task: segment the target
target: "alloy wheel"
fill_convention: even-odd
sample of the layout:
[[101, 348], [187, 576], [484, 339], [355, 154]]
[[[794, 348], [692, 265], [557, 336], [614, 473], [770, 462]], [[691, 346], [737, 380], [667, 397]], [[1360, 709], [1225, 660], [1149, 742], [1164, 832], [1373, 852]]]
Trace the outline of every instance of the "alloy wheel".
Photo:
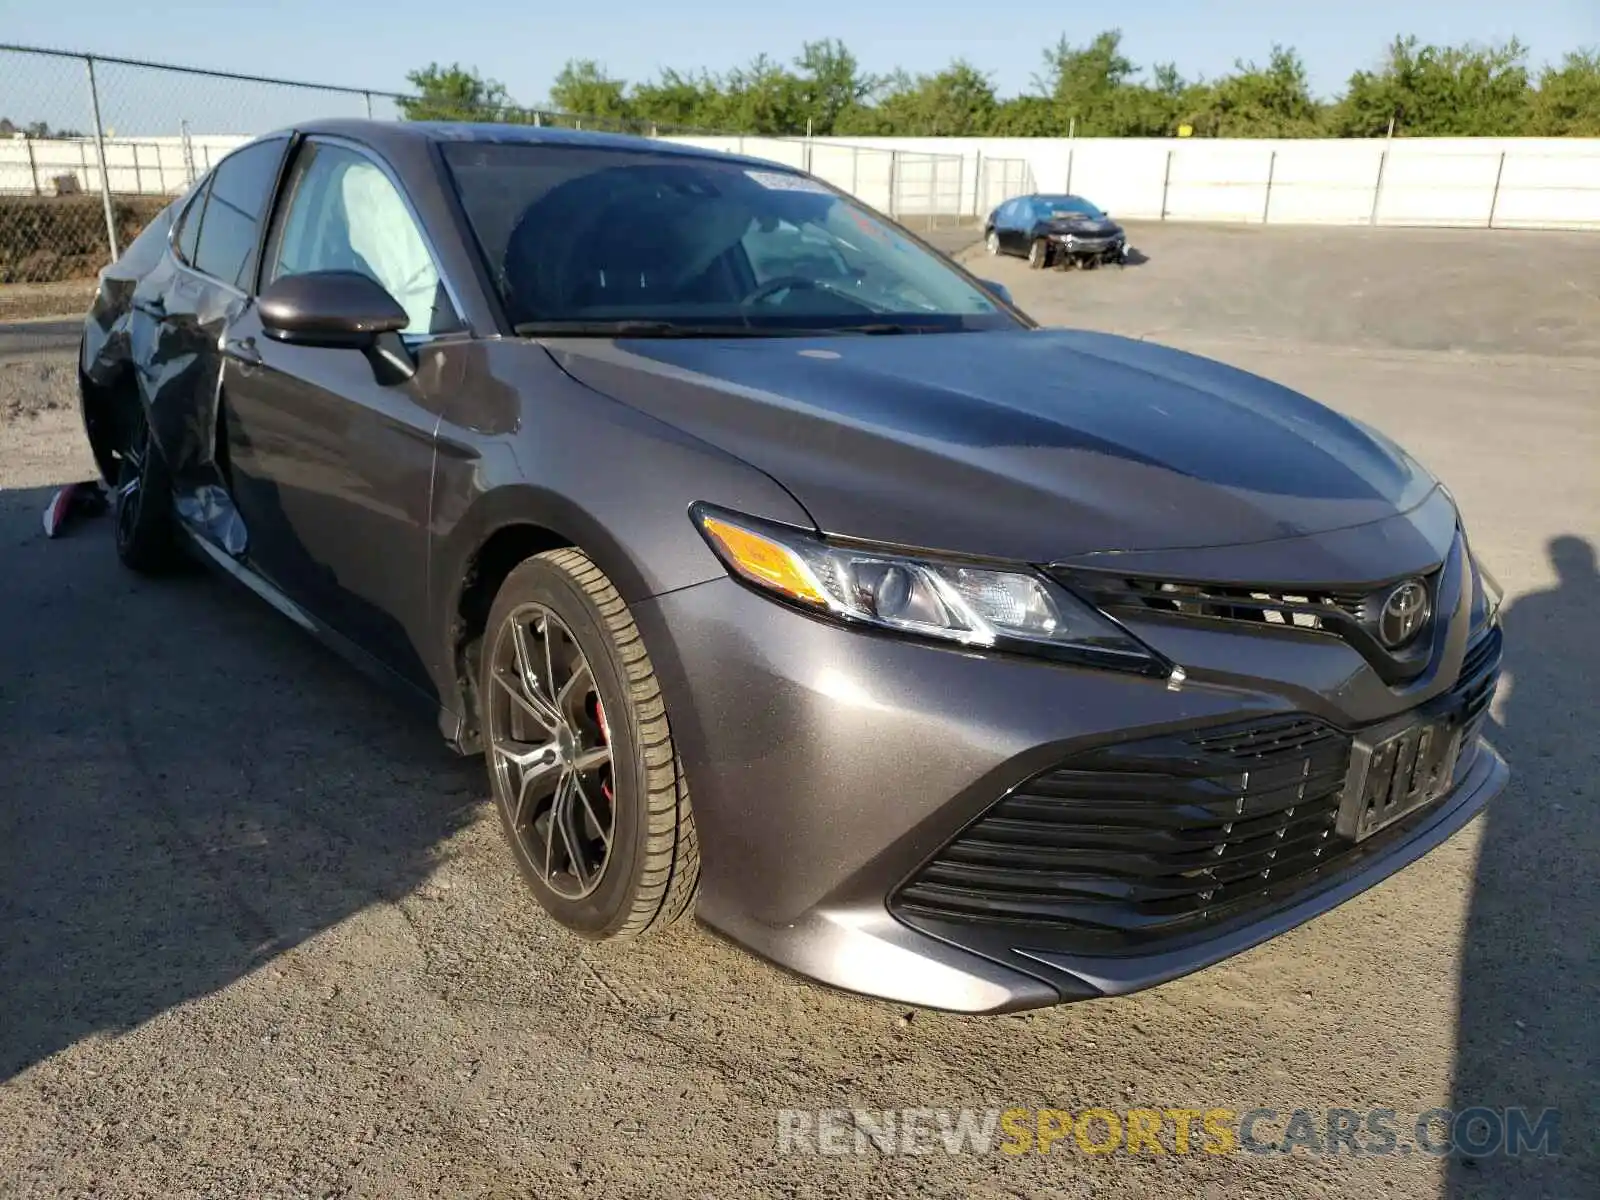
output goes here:
[[504, 806], [517, 852], [523, 855], [533, 874], [554, 894], [570, 901], [590, 896], [600, 884], [608, 864], [615, 831], [614, 785], [611, 738], [590, 665], [569, 627], [551, 608], [530, 602], [516, 608], [498, 629], [491, 652], [492, 695], [485, 697], [489, 754], [499, 803]]
[[139, 522], [145, 491], [144, 485], [146, 464], [150, 450], [150, 430], [141, 406], [137, 409], [127, 446], [120, 451], [115, 500], [115, 532], [120, 543], [127, 544], [134, 538]]
[[986, 245], [987, 251], [991, 256], [998, 255], [1000, 247], [998, 235], [995, 231], [990, 231], [986, 238]]

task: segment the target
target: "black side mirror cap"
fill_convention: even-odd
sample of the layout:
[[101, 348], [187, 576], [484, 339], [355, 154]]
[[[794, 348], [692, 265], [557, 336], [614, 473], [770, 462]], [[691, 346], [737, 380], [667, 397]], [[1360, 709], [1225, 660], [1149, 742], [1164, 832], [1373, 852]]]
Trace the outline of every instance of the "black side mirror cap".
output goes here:
[[311, 272], [280, 277], [261, 292], [257, 305], [264, 336], [287, 344], [360, 350], [371, 362], [379, 382], [386, 384], [402, 382], [414, 373], [414, 362], [398, 335], [410, 322], [409, 316], [394, 297], [376, 281], [359, 272], [338, 270]]
[[360, 349], [372, 344], [381, 333], [402, 331], [409, 323], [409, 317], [399, 303], [376, 281], [356, 271], [318, 271], [278, 278], [261, 293], [258, 306], [265, 336], [287, 343]]

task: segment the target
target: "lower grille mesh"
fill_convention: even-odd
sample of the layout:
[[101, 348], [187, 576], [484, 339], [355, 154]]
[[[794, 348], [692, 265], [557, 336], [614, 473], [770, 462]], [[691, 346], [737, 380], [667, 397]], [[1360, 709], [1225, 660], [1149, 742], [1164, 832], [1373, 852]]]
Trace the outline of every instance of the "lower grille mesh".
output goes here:
[[[1310, 716], [1294, 714], [1102, 747], [1077, 755], [1015, 789], [959, 834], [890, 898], [890, 909], [910, 922], [999, 923], [1065, 931], [1085, 953], [1132, 950], [1294, 895], [1328, 870], [1404, 835], [1404, 821], [1357, 844], [1334, 829], [1351, 753], [1351, 737]], [[1464, 726], [1464, 763], [1495, 691], [1502, 658], [1501, 632], [1493, 627], [1469, 645], [1458, 683], [1429, 707]]]
[[1334, 826], [1351, 748], [1348, 737], [1312, 718], [1286, 717], [1233, 727], [1114, 746], [1091, 752], [1016, 789], [955, 840], [896, 895], [896, 905], [907, 912], [946, 918], [1064, 925], [1121, 938], [1161, 934], [1226, 909], [1314, 869], [1340, 847]]

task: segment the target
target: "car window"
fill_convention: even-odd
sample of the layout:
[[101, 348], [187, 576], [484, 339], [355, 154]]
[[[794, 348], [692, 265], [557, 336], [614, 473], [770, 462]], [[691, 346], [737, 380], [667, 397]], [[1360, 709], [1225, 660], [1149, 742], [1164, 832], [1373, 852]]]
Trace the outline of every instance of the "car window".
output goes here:
[[270, 201], [286, 139], [270, 139], [247, 146], [220, 162], [213, 172], [192, 261], [194, 268], [219, 280], [248, 291], [253, 280], [256, 250], [262, 217]]
[[944, 259], [919, 246], [893, 226], [812, 178], [774, 166], [655, 150], [458, 141], [441, 147], [470, 225], [514, 326], [567, 321], [648, 321], [697, 326], [736, 326], [745, 332], [799, 328], [824, 332], [892, 322], [944, 330], [1016, 327], [1016, 322]]
[[288, 275], [331, 270], [357, 271], [382, 284], [411, 318], [403, 333], [414, 335], [443, 332], [460, 326], [428, 247], [402, 195], [374, 159], [342, 145], [308, 141], [297, 158], [282, 216], [268, 252], [269, 261], [264, 283]]
[[204, 208], [211, 180], [208, 176], [202, 180], [180, 216], [178, 232], [174, 242], [176, 255], [183, 264], [192, 266]]
[[1095, 205], [1081, 197], [1070, 195], [1047, 197], [1042, 204], [1050, 216], [1058, 218], [1080, 216], [1096, 219], [1102, 219], [1105, 214]]

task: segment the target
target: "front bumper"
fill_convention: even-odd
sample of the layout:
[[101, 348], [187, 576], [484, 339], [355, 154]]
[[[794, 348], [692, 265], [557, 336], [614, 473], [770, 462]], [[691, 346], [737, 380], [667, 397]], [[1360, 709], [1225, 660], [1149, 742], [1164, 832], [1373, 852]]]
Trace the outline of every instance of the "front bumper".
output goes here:
[[[1407, 822], [1375, 852], [1319, 872], [1307, 887], [1180, 941], [1113, 955], [1074, 954], [1062, 938], [985, 922], [911, 923], [892, 914], [889, 899], [925, 864], [1009, 791], [1090, 746], [1308, 710], [1305, 688], [1201, 669], [1180, 689], [1161, 680], [861, 634], [790, 611], [726, 579], [670, 593], [637, 606], [635, 614], [660, 676], [693, 802], [703, 861], [699, 916], [710, 926], [788, 968], [837, 987], [907, 1003], [966, 1012], [1001, 1012], [1137, 990], [1207, 966], [1324, 912], [1425, 854], [1469, 821], [1506, 784], [1506, 765], [1484, 745], [1449, 794]], [[1308, 679], [1360, 672], [1359, 656], [1341, 644], [1274, 644], [1262, 655], [1260, 634], [1218, 634], [1220, 659], [1257, 660], [1274, 673], [1286, 670]], [[1353, 727], [1391, 713], [1348, 713], [1324, 704], [1319, 719]]]
[[1115, 259], [1127, 255], [1127, 246], [1125, 236], [1119, 235], [1089, 236], [1068, 234], [1051, 234], [1050, 239], [1056, 255], [1077, 258], [1094, 258]]

